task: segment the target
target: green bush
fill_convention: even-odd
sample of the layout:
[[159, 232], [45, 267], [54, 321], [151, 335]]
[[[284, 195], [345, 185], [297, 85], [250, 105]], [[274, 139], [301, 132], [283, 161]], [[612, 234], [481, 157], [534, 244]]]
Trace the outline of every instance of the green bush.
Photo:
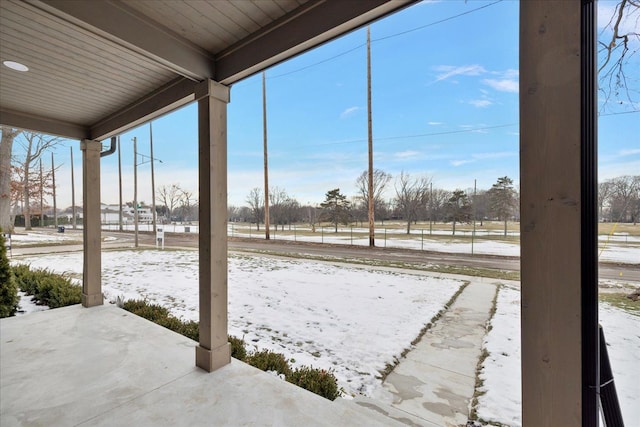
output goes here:
[[247, 353], [244, 340], [233, 336], [229, 335], [229, 342], [231, 345], [231, 356], [236, 359], [241, 361], [245, 361], [247, 357]]
[[[274, 371], [284, 375], [287, 381], [330, 400], [335, 400], [340, 394], [336, 377], [329, 371], [307, 367], [303, 367], [293, 371], [284, 355], [266, 350], [247, 355], [244, 340], [233, 336], [227, 336], [231, 346], [231, 356], [264, 371]], [[199, 337], [199, 327], [198, 322], [190, 321], [183, 321], [170, 314], [169, 310], [157, 304], [151, 304], [145, 300], [129, 300], [124, 303], [123, 308], [130, 312], [197, 341]]]
[[287, 381], [314, 393], [333, 401], [340, 396], [340, 391], [337, 384], [337, 380], [335, 376], [332, 372], [321, 369], [315, 369], [311, 367], [304, 366], [296, 369], [292, 374], [287, 377]]
[[5, 243], [5, 239], [0, 228], [0, 318], [14, 316], [18, 308], [19, 299], [18, 292], [18, 287], [7, 257]]
[[287, 360], [283, 354], [272, 352], [268, 350], [265, 350], [257, 352], [250, 355], [246, 358], [246, 363], [264, 371], [275, 371], [286, 376], [287, 377], [293, 373]]
[[18, 265], [12, 268], [17, 284], [20, 289], [28, 295], [32, 295], [37, 304], [46, 305], [51, 308], [57, 308], [81, 303], [82, 294], [82, 290], [80, 286], [74, 284], [70, 278], [45, 269], [36, 269], [32, 270], [28, 265]]
[[[170, 314], [168, 309], [159, 305], [150, 303], [145, 300], [128, 300], [123, 304], [123, 308], [132, 313], [189, 338], [195, 341], [199, 341], [199, 323], [194, 321], [184, 321]], [[231, 356], [240, 360], [244, 360], [246, 353], [244, 346], [244, 341], [230, 335], [228, 338], [231, 345]]]
[[157, 304], [151, 304], [144, 300], [129, 300], [124, 303], [123, 308], [126, 310], [155, 323], [159, 323], [170, 316], [169, 310]]

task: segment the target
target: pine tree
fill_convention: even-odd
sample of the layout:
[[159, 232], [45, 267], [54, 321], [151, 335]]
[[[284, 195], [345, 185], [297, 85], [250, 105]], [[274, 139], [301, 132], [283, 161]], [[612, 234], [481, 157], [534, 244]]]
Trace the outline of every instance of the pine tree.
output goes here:
[[19, 301], [18, 290], [7, 256], [7, 249], [5, 245], [5, 239], [1, 229], [0, 230], [0, 318], [12, 316], [16, 313]]
[[516, 194], [513, 185], [513, 180], [506, 176], [497, 179], [497, 181], [488, 192], [490, 203], [490, 210], [497, 218], [504, 221], [504, 236], [507, 236], [507, 223], [509, 216], [510, 218], [516, 205]]
[[340, 193], [339, 188], [327, 191], [325, 201], [320, 205], [323, 209], [322, 215], [324, 220], [331, 222], [335, 227], [335, 232], [338, 233], [338, 224], [340, 223], [347, 224], [350, 216], [349, 211], [350, 203], [346, 200], [346, 196]]

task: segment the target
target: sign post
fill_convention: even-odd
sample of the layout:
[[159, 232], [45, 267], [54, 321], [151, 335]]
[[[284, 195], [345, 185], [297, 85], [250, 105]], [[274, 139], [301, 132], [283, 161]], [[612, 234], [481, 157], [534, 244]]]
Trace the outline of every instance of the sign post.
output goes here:
[[158, 248], [158, 245], [161, 244], [161, 247], [163, 251], [164, 249], [164, 231], [163, 227], [157, 227], [156, 230], [156, 248]]

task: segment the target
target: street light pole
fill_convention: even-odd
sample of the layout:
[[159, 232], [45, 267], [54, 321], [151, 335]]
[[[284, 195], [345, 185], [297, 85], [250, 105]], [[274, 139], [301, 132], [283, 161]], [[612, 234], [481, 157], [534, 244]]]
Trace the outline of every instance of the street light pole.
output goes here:
[[152, 196], [152, 215], [153, 233], [156, 234], [156, 224], [157, 226], [156, 217], [155, 193], [154, 165], [153, 142], [152, 121], [150, 124], [150, 152], [151, 174]]
[[133, 138], [134, 150], [134, 198], [133, 205], [134, 211], [134, 225], [135, 245], [136, 249], [139, 245], [138, 236], [138, 219], [137, 196], [137, 138], [135, 137]]

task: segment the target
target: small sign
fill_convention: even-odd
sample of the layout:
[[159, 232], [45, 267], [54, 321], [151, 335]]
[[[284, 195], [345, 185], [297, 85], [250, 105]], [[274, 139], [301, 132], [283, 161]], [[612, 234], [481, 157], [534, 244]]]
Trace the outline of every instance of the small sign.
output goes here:
[[164, 248], [164, 229], [159, 227], [157, 228], [156, 229], [156, 247], [157, 249], [160, 243], [163, 250]]

